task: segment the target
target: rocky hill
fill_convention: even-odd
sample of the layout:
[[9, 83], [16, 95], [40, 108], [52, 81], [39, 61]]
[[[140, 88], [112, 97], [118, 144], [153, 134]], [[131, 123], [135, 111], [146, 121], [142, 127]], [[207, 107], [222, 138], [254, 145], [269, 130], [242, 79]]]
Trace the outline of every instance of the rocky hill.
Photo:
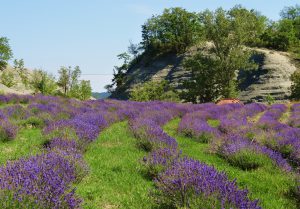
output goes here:
[[[254, 50], [258, 53], [252, 59], [258, 64], [259, 68], [248, 71], [241, 71], [237, 73], [240, 84], [240, 90], [239, 99], [243, 101], [263, 101], [266, 96], [269, 95], [273, 96], [277, 100], [286, 100], [289, 96], [291, 83], [289, 79], [290, 75], [298, 68], [290, 57], [288, 53], [284, 52], [275, 51], [267, 49], [255, 48]], [[198, 48], [194, 47], [185, 54], [178, 56], [174, 54], [170, 54], [156, 58], [151, 61], [142, 60], [137, 64], [127, 71], [127, 83], [110, 97], [124, 99], [128, 98], [130, 90], [134, 85], [150, 80], [161, 80], [165, 79], [169, 81], [172, 86], [179, 91], [183, 89], [183, 81], [190, 78], [190, 74], [182, 68], [183, 59], [190, 56], [199, 50], [203, 50], [203, 48]], [[299, 59], [297, 62], [300, 63]]]
[[[0, 89], [1, 93], [8, 94], [31, 94], [34, 92], [30, 89], [25, 87], [22, 83], [21, 79], [18, 73], [11, 66], [7, 66], [7, 67], [2, 73], [0, 70], [0, 79], [1, 77], [3, 72], [11, 71], [12, 72], [14, 76], [14, 80], [15, 84], [11, 87], [8, 87], [4, 85], [0, 82]], [[27, 70], [29, 78], [31, 76], [32, 72], [31, 70]], [[1, 82], [1, 78], [0, 80]]]

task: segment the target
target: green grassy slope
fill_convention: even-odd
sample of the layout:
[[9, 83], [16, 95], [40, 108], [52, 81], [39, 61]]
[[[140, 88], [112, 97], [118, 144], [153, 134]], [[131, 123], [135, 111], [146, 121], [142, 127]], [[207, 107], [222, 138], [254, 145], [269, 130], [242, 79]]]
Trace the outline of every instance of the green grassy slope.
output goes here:
[[267, 164], [263, 167], [256, 170], [248, 171], [244, 171], [236, 167], [231, 166], [223, 159], [208, 152], [209, 145], [196, 142], [189, 138], [177, 134], [177, 129], [180, 119], [175, 119], [168, 123], [164, 128], [164, 129], [168, 134], [176, 139], [183, 154], [198, 160], [207, 164], [212, 165], [217, 169], [221, 171], [225, 171], [228, 176], [232, 179], [236, 179], [240, 188], [246, 188], [249, 190], [251, 198], [261, 200], [260, 204], [262, 208], [273, 209], [284, 209], [288, 208], [290, 209], [297, 208], [296, 203], [290, 196], [289, 193], [290, 189], [295, 185], [292, 177], [275, 167], [271, 164]]
[[143, 165], [139, 164], [145, 153], [136, 147], [136, 140], [129, 132], [127, 122], [120, 122], [111, 126], [102, 132], [97, 140], [90, 145], [85, 155], [85, 159], [90, 167], [90, 172], [88, 176], [84, 178], [82, 182], [77, 185], [78, 188], [77, 193], [84, 198], [84, 202], [83, 206], [88, 209], [103, 208], [151, 208], [151, 202], [149, 198], [149, 191], [152, 187], [152, 182], [142, 175]]
[[42, 145], [45, 141], [42, 136], [41, 131], [40, 129], [21, 129], [15, 140], [4, 142], [0, 142], [0, 164], [4, 163], [8, 160], [14, 160], [18, 159], [22, 157], [31, 156], [36, 154], [41, 150], [42, 146]]

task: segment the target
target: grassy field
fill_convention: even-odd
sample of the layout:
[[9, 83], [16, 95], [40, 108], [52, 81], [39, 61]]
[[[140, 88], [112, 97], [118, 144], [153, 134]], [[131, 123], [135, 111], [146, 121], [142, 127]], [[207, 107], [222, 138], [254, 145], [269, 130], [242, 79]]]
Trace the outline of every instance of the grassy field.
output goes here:
[[246, 188], [249, 190], [251, 198], [255, 199], [257, 198], [261, 200], [260, 204], [263, 208], [274, 209], [296, 209], [297, 207], [296, 203], [290, 195], [290, 190], [294, 185], [292, 177], [272, 165], [272, 163], [267, 164], [263, 167], [256, 170], [248, 171], [244, 171], [229, 164], [223, 159], [215, 155], [208, 152], [209, 145], [196, 142], [190, 138], [177, 134], [177, 129], [180, 119], [175, 119], [164, 126], [164, 129], [168, 134], [176, 139], [183, 154], [198, 160], [207, 164], [212, 165], [217, 169], [221, 171], [225, 171], [231, 179], [236, 178], [239, 186], [242, 188]]
[[42, 136], [41, 131], [40, 129], [21, 129], [17, 136], [17, 138], [11, 141], [3, 142], [0, 141], [0, 164], [4, 163], [8, 160], [14, 160], [18, 159], [22, 157], [31, 156], [36, 154], [41, 150], [42, 146], [45, 141]]
[[97, 140], [90, 145], [85, 155], [85, 159], [90, 168], [90, 172], [77, 187], [78, 188], [77, 193], [84, 198], [84, 208], [88, 209], [101, 208], [151, 208], [151, 202], [149, 196], [149, 191], [152, 187], [152, 182], [143, 175], [143, 165], [141, 165], [140, 161], [146, 153], [136, 147], [136, 139], [129, 133], [127, 122], [120, 122], [111, 126], [102, 132]]

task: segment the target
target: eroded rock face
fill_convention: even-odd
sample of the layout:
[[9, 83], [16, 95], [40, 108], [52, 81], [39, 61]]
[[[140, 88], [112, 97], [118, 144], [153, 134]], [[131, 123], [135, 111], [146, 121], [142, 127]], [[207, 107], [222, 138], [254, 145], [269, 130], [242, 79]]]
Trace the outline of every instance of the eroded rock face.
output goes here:
[[[289, 96], [291, 83], [289, 79], [291, 75], [297, 68], [291, 62], [288, 56], [288, 53], [281, 52], [265, 49], [253, 49], [259, 53], [253, 58], [259, 66], [258, 69], [246, 72], [240, 71], [238, 78], [241, 83], [240, 88], [241, 90], [239, 95], [239, 99], [244, 102], [251, 101], [263, 101], [267, 95], [271, 95], [276, 100], [286, 100]], [[160, 80], [167, 79], [173, 87], [178, 90], [182, 90], [184, 81], [190, 78], [190, 73], [184, 70], [182, 66], [183, 60], [187, 57], [195, 53], [201, 49], [193, 48], [186, 54], [179, 56], [172, 54], [155, 59], [150, 63], [143, 63], [143, 61], [128, 71], [128, 81], [120, 91], [112, 95], [113, 98], [127, 99], [131, 88], [136, 84], [151, 80]]]
[[264, 49], [256, 49], [256, 51], [262, 53], [263, 57], [260, 63], [260, 66], [257, 72], [258, 77], [247, 87], [242, 90], [239, 96], [241, 100], [246, 101], [263, 101], [267, 95], [271, 95], [276, 100], [286, 100], [290, 95], [290, 90], [291, 84], [290, 77], [297, 69], [291, 62], [289, 58], [287, 53], [275, 51]]

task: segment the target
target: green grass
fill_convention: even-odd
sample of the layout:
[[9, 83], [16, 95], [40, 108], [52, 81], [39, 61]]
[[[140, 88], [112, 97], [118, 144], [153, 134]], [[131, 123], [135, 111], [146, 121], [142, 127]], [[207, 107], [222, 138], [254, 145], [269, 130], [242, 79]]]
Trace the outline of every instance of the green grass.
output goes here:
[[84, 198], [83, 208], [91, 209], [100, 208], [108, 209], [113, 208], [151, 208], [151, 201], [149, 197], [149, 191], [152, 187], [152, 181], [143, 176], [143, 165], [141, 165], [140, 160], [147, 154], [136, 147], [136, 139], [132, 136], [128, 130], [128, 126], [127, 122], [121, 122], [111, 126], [102, 132], [97, 140], [90, 145], [85, 155], [85, 159], [90, 167], [90, 173], [77, 186], [77, 193]]
[[176, 139], [183, 154], [213, 166], [220, 171], [225, 171], [231, 180], [237, 178], [237, 181], [239, 188], [246, 188], [249, 190], [251, 199], [260, 199], [260, 204], [262, 208], [273, 209], [296, 209], [297, 207], [296, 203], [289, 195], [290, 190], [295, 184], [292, 176], [283, 172], [274, 166], [269, 165], [250, 171], [244, 171], [236, 167], [232, 166], [224, 159], [208, 152], [209, 145], [207, 144], [199, 143], [187, 137], [177, 134], [177, 129], [180, 119], [174, 119], [165, 126], [164, 129], [168, 134]]
[[16, 139], [10, 141], [4, 142], [0, 142], [0, 164], [4, 163], [8, 160], [16, 160], [20, 158], [37, 154], [41, 149], [43, 143], [45, 142], [42, 136], [41, 131], [40, 129], [21, 129], [16, 138]]
[[215, 119], [208, 119], [207, 122], [210, 126], [215, 128], [219, 126], [220, 125], [220, 121]]

